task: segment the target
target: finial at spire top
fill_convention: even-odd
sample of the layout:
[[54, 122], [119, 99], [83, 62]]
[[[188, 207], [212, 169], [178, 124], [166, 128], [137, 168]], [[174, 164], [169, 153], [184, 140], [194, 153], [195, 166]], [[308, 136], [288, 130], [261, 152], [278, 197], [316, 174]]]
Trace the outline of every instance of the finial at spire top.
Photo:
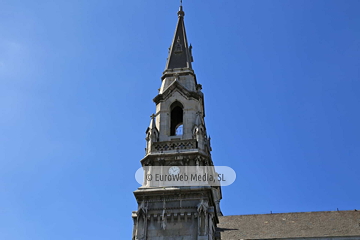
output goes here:
[[180, 7], [178, 12], [178, 16], [181, 17], [183, 17], [185, 14], [183, 10], [182, 1], [183, 0], [180, 0]]

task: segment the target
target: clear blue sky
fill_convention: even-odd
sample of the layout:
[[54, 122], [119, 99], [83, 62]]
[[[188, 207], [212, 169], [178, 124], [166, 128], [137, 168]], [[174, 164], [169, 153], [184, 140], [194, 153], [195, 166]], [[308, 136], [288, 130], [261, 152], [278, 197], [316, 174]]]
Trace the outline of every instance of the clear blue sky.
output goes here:
[[[0, 4], [0, 240], [105, 240], [130, 239], [132, 230], [131, 212], [137, 208], [133, 192], [139, 186], [133, 177], [144, 154], [145, 132], [156, 106], [152, 101], [161, 83], [161, 76], [177, 20], [178, 1], [162, 0], [101, 1], [87, 0], [70, 1], [2, 0]], [[185, 20], [189, 42], [193, 44], [194, 68], [205, 95], [207, 129], [212, 138], [213, 158], [216, 165], [229, 166], [236, 170], [238, 178], [234, 184], [223, 188], [222, 212], [226, 215], [308, 211], [345, 210], [359, 209], [360, 191], [360, 111], [360, 2], [352, 0], [243, 1], [237, 0], [184, 0]]]

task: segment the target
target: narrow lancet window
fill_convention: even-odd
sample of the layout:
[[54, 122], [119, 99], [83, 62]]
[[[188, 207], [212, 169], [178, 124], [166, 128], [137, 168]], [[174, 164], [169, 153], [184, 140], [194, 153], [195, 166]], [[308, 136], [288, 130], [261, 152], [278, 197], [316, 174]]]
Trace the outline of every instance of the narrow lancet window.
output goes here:
[[180, 135], [184, 134], [183, 133], [183, 107], [181, 103], [176, 101], [171, 106], [171, 115], [170, 134], [171, 136]]

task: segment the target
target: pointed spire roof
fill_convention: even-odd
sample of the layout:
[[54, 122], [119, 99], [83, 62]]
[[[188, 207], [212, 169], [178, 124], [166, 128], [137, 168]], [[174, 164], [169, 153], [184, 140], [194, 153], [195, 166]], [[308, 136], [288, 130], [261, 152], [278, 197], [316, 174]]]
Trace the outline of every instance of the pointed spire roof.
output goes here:
[[155, 120], [155, 114], [153, 114], [149, 117], [151, 117], [151, 119], [149, 127], [151, 129], [156, 129]]
[[156, 127], [155, 120], [155, 114], [153, 114], [150, 116], [151, 118], [150, 124], [146, 131], [147, 134], [149, 130], [156, 129], [154, 130], [158, 131]]
[[181, 5], [179, 10], [178, 13], [178, 20], [172, 44], [169, 50], [169, 54], [165, 70], [179, 68], [187, 68], [192, 69], [191, 62], [193, 62], [192, 56], [191, 52], [192, 46], [188, 46], [184, 22], [184, 17], [185, 13], [184, 13], [182, 5]]

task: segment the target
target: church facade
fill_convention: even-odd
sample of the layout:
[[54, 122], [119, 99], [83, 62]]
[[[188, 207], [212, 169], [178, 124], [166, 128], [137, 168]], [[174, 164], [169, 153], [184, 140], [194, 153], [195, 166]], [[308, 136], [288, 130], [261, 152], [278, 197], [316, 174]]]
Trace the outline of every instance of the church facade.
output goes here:
[[198, 84], [195, 73], [192, 67], [193, 58], [191, 45], [188, 45], [184, 22], [184, 12], [181, 5], [178, 14], [178, 20], [164, 71], [161, 79], [162, 83], [158, 94], [153, 100], [156, 106], [155, 112], [151, 117], [150, 125], [146, 130], [146, 154], [140, 162], [145, 171], [144, 178], [144, 184], [133, 193], [139, 208], [132, 213], [133, 225], [132, 240], [248, 240], [252, 239], [321, 240], [360, 240], [360, 215], [358, 211], [347, 211], [269, 214], [224, 216], [220, 209], [220, 202], [222, 195], [220, 186], [179, 186], [174, 185], [158, 186], [151, 185], [146, 177], [158, 169], [163, 173], [170, 175], [178, 174], [182, 168], [193, 167], [213, 167], [214, 163], [211, 157], [211, 147], [210, 138], [207, 134], [205, 121], [204, 100], [201, 84]]

